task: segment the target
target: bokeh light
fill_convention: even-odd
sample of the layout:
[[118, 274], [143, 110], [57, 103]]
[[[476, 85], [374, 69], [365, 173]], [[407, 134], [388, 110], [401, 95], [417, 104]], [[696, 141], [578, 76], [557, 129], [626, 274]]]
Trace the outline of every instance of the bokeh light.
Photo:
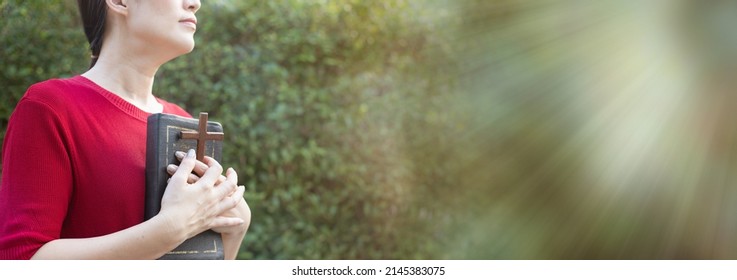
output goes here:
[[456, 15], [446, 20], [459, 22], [454, 33], [460, 68], [459, 79], [464, 97], [456, 100], [471, 117], [466, 132], [457, 135], [454, 151], [458, 163], [459, 193], [465, 195], [454, 212], [458, 234], [447, 249], [450, 255], [474, 258], [588, 259], [737, 258], [737, 212], [735, 129], [735, 72], [737, 8], [736, 1], [591, 1], [561, 0], [553, 1], [457, 1]]

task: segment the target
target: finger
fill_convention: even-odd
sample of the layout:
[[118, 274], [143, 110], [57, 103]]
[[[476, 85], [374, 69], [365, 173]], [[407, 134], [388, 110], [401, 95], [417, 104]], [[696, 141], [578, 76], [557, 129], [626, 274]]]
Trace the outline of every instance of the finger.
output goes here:
[[[231, 166], [225, 173], [227, 175], [226, 180], [228, 181], [235, 186], [236, 186], [236, 189], [232, 192], [228, 194], [228, 196], [232, 196], [234, 191], [235, 192], [238, 188], [238, 173], [235, 172], [235, 168], [234, 170]], [[241, 197], [243, 196], [242, 194]]]
[[[237, 174], [233, 168], [229, 168], [226, 172], [226, 175], [230, 177], [221, 176], [216, 185], [217, 186], [221, 185], [222, 184], [227, 181], [228, 181], [237, 187], [237, 181], [238, 179]], [[227, 194], [227, 196], [231, 196], [235, 190], [234, 188], [234, 190]]]
[[203, 176], [206, 171], [207, 171], [208, 167], [205, 163], [198, 161], [196, 161], [196, 164], [193, 172], [199, 176]]
[[244, 220], [240, 218], [230, 217], [224, 217], [221, 216], [214, 218], [210, 225], [210, 228], [225, 227], [236, 226], [244, 224]]
[[186, 184], [187, 181], [194, 167], [196, 159], [195, 158], [195, 151], [191, 148], [176, 170], [171, 179], [171, 183], [176, 184]]
[[175, 174], [175, 173], [178, 168], [178, 166], [173, 164], [169, 164], [166, 169], [167, 173], [171, 176]]
[[229, 169], [227, 173], [227, 175], [226, 180], [221, 183], [217, 185], [216, 192], [216, 194], [220, 197], [226, 197], [232, 195], [235, 190], [237, 186], [237, 175], [234, 171], [230, 171], [233, 169]]
[[[192, 173], [191, 172], [188, 176], [187, 181], [188, 184], [192, 184], [196, 183], [199, 179], [200, 178], [196, 175]], [[167, 172], [171, 175], [173, 175], [175, 173], [178, 168], [178, 166], [172, 164], [172, 165], [167, 166]]]
[[[208, 168], [204, 174], [197, 183], [203, 186], [213, 186], [217, 182], [221, 175], [223, 170], [221, 165], [215, 160], [209, 157], [204, 157], [204, 161], [208, 166]], [[194, 169], [194, 162], [192, 167]]]
[[226, 197], [219, 202], [216, 206], [216, 210], [218, 214], [221, 214], [226, 212], [234, 208], [239, 204], [242, 199], [237, 197], [232, 196], [230, 197]]
[[[197, 160], [197, 165], [194, 169], [194, 173], [191, 173], [188, 178], [188, 182], [189, 184], [193, 184], [198, 181], [200, 177], [194, 174], [199, 172], [197, 172], [197, 171], [199, 164], [205, 165]], [[167, 173], [171, 176], [175, 173], [178, 168], [178, 166], [173, 164], [170, 164], [167, 168]], [[228, 179], [226, 177], [221, 175], [216, 183], [217, 186]], [[204, 171], [201, 172], [204, 173]]]
[[238, 185], [238, 175], [236, 171], [231, 167], [232, 168], [228, 168], [228, 169], [226, 172], [227, 179], [231, 181], [233, 184]]
[[243, 196], [245, 192], [245, 187], [243, 186], [237, 186], [235, 192], [230, 197], [236, 201], [236, 205], [237, 204], [243, 199]]
[[236, 192], [237, 188], [237, 186], [233, 184], [229, 181], [224, 182], [213, 189], [214, 193], [214, 195], [220, 199], [221, 201], [226, 200], [230, 197]]
[[[192, 184], [196, 183], [199, 179], [200, 178], [196, 175], [191, 173], [188, 175], [187, 182], [188, 184]], [[178, 166], [172, 164], [172, 165], [167, 166], [167, 173], [170, 175], [174, 175], [176, 171], [178, 168]]]
[[188, 180], [188, 184], [193, 184], [197, 182], [200, 178], [197, 175], [193, 174], [189, 174]]
[[[203, 175], [208, 168], [208, 165], [200, 161], [196, 161], [196, 164], [193, 171], [198, 176], [203, 176]], [[175, 152], [175, 155], [177, 159], [181, 161], [187, 155], [183, 152], [177, 151], [179, 152]]]

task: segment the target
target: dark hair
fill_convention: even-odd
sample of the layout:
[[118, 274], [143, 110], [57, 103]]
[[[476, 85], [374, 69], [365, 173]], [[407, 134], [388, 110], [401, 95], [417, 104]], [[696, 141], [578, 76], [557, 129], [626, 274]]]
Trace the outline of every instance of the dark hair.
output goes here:
[[91, 69], [95, 64], [100, 54], [103, 42], [107, 12], [107, 5], [105, 0], [77, 0], [79, 9], [81, 16], [85, 34], [90, 45], [90, 49], [92, 52], [92, 59], [90, 67]]

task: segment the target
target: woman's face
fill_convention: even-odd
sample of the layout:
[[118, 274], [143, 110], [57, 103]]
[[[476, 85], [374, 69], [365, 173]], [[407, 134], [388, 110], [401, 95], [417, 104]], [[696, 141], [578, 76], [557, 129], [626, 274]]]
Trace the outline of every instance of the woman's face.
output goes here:
[[196, 30], [197, 22], [195, 14], [201, 5], [200, 0], [130, 0], [128, 6], [129, 13], [128, 18], [129, 30], [135, 38], [150, 45], [153, 48], [172, 52], [171, 54], [176, 56], [191, 52], [194, 47], [194, 40], [193, 36]]

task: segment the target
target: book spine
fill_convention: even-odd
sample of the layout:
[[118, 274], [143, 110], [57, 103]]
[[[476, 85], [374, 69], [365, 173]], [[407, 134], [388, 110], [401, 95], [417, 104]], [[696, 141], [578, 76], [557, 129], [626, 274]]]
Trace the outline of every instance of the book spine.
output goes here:
[[159, 151], [155, 150], [160, 144], [160, 127], [162, 114], [152, 114], [147, 120], [147, 126], [146, 177], [145, 199], [144, 212], [144, 220], [148, 220], [154, 216], [159, 212], [160, 208], [154, 210], [155, 203], [151, 203], [150, 201], [158, 196], [159, 169], [161, 168], [159, 165], [158, 155]]

